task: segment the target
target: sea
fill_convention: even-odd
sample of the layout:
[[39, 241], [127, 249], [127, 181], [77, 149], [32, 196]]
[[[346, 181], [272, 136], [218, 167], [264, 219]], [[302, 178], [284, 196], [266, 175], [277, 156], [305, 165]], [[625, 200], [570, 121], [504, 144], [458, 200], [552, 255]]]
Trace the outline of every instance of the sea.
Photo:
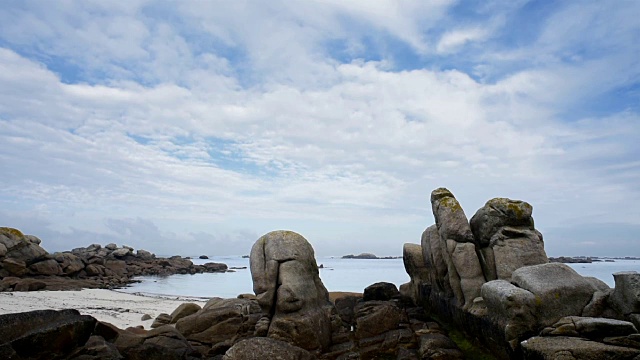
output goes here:
[[[249, 259], [241, 256], [214, 256], [207, 259], [192, 259], [193, 264], [203, 264], [209, 262], [225, 263], [232, 271], [224, 273], [211, 273], [188, 275], [174, 275], [162, 277], [154, 276], [137, 277], [138, 282], [118, 291], [152, 296], [208, 298], [214, 297], [229, 298], [234, 298], [241, 294], [253, 293], [251, 274], [249, 268]], [[329, 291], [362, 292], [368, 286], [377, 282], [390, 282], [398, 286], [409, 281], [409, 277], [405, 270], [402, 259], [343, 259], [339, 257], [319, 257], [315, 259], [320, 267], [319, 274], [323, 283]], [[568, 264], [581, 275], [595, 277], [614, 287], [613, 273], [623, 271], [640, 271], [640, 260], [630, 260], [616, 259], [611, 262], [602, 261], [587, 263]]]

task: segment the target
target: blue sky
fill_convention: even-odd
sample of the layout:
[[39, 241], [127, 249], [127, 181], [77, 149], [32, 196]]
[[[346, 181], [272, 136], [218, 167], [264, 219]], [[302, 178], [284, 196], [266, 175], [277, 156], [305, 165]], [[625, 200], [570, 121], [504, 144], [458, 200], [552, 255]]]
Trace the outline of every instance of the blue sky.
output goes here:
[[372, 252], [382, 255], [399, 255], [405, 242], [418, 242], [422, 231], [434, 222], [429, 201], [430, 191], [444, 185], [456, 195], [469, 218], [491, 197], [508, 197], [530, 202], [549, 255], [640, 255], [640, 141], [640, 3], [636, 1], [395, 1], [162, 1], [60, 1], [44, 5], [38, 1], [7, 2], [0, 10], [0, 190], [0, 223], [42, 237], [44, 248], [53, 251], [111, 241], [164, 254], [246, 254], [258, 236], [275, 229], [291, 229], [305, 236], [320, 255]]

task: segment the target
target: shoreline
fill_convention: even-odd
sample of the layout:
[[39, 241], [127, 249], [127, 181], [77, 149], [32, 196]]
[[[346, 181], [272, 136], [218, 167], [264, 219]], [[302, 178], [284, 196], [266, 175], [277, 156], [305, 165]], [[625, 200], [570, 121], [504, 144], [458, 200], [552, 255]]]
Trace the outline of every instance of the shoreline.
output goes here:
[[[121, 329], [131, 327], [142, 326], [148, 330], [156, 317], [162, 313], [170, 314], [180, 305], [186, 302], [191, 302], [203, 306], [210, 299], [185, 296], [169, 296], [153, 294], [133, 293], [127, 293], [116, 290], [100, 289], [81, 289], [83, 290], [59, 291], [2, 292], [0, 292], [0, 314], [17, 313], [38, 310], [53, 309], [51, 310], [75, 309], [84, 315], [90, 315], [100, 321], [110, 323]], [[144, 314], [151, 315], [151, 320], [140, 320]]]

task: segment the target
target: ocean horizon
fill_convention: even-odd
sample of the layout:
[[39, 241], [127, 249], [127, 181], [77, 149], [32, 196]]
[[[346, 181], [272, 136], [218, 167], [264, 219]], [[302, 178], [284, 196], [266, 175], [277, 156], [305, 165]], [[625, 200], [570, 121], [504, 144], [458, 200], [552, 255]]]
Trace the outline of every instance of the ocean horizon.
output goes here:
[[[209, 262], [225, 263], [233, 271], [224, 273], [208, 273], [189, 275], [173, 275], [164, 277], [152, 276], [137, 277], [134, 279], [141, 281], [119, 290], [128, 293], [140, 293], [153, 296], [166, 296], [208, 298], [214, 297], [229, 298], [235, 298], [240, 294], [253, 293], [251, 274], [249, 268], [249, 259], [239, 256], [213, 256], [208, 259], [191, 259], [194, 264], [203, 264]], [[403, 259], [343, 259], [339, 257], [316, 257], [317, 266], [323, 266], [319, 270], [320, 277], [328, 291], [361, 292], [368, 286], [377, 282], [389, 282], [398, 286], [409, 281], [409, 277], [404, 268]], [[624, 271], [640, 271], [640, 260], [631, 260], [617, 259], [612, 262], [599, 261], [590, 263], [581, 263], [567, 264], [581, 275], [598, 278], [611, 287], [614, 287], [613, 273]]]

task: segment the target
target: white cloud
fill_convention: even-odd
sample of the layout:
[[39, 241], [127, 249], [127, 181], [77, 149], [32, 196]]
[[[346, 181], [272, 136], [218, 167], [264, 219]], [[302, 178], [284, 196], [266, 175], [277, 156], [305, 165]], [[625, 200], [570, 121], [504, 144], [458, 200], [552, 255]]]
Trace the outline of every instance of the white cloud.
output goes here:
[[476, 42], [485, 40], [490, 34], [490, 30], [483, 28], [467, 28], [463, 29], [459, 29], [447, 32], [441, 37], [436, 47], [436, 51], [439, 53], [450, 53], [458, 51], [463, 46], [471, 42]]
[[[377, 61], [357, 60], [341, 63], [327, 55], [326, 42], [337, 38], [367, 50], [360, 40], [364, 33], [382, 29], [411, 47], [420, 59], [435, 42], [439, 52], [464, 56], [468, 42], [492, 41], [500, 28], [496, 19], [477, 27], [454, 26], [453, 30], [429, 32], [439, 24], [452, 22], [446, 17], [452, 3], [377, 2], [361, 12], [362, 2], [279, 3], [225, 3], [209, 4], [180, 3], [174, 14], [180, 21], [156, 19], [146, 3], [115, 10], [92, 3], [49, 13], [2, 11], [18, 20], [0, 34], [6, 40], [23, 27], [27, 32], [6, 43], [38, 46], [25, 52], [0, 48], [0, 162], [0, 204], [23, 215], [36, 214], [59, 240], [66, 234], [106, 234], [104, 238], [131, 237], [145, 231], [167, 240], [228, 239], [238, 234], [257, 234], [282, 227], [300, 231], [322, 249], [338, 249], [341, 243], [384, 243], [390, 254], [399, 252], [403, 242], [417, 241], [422, 229], [433, 222], [428, 201], [429, 192], [440, 185], [452, 188], [470, 217], [489, 197], [508, 196], [532, 202], [538, 226], [549, 228], [582, 221], [622, 221], [637, 225], [636, 207], [621, 215], [613, 211], [621, 201], [637, 202], [637, 140], [639, 115], [632, 109], [565, 118], [575, 107], [625, 84], [631, 84], [638, 70], [627, 50], [605, 57], [573, 63], [553, 61], [524, 66], [490, 82], [476, 80], [463, 69], [442, 70], [434, 65], [399, 72], [387, 58]], [[556, 42], [550, 37], [518, 51], [482, 55], [478, 58], [509, 62]], [[92, 81], [73, 81], [51, 56], [77, 65]], [[115, 224], [140, 230], [122, 235], [112, 233]], [[137, 247], [150, 248], [152, 236], [139, 236]], [[611, 65], [629, 69], [611, 74]], [[345, 253], [369, 250], [344, 247]]]

